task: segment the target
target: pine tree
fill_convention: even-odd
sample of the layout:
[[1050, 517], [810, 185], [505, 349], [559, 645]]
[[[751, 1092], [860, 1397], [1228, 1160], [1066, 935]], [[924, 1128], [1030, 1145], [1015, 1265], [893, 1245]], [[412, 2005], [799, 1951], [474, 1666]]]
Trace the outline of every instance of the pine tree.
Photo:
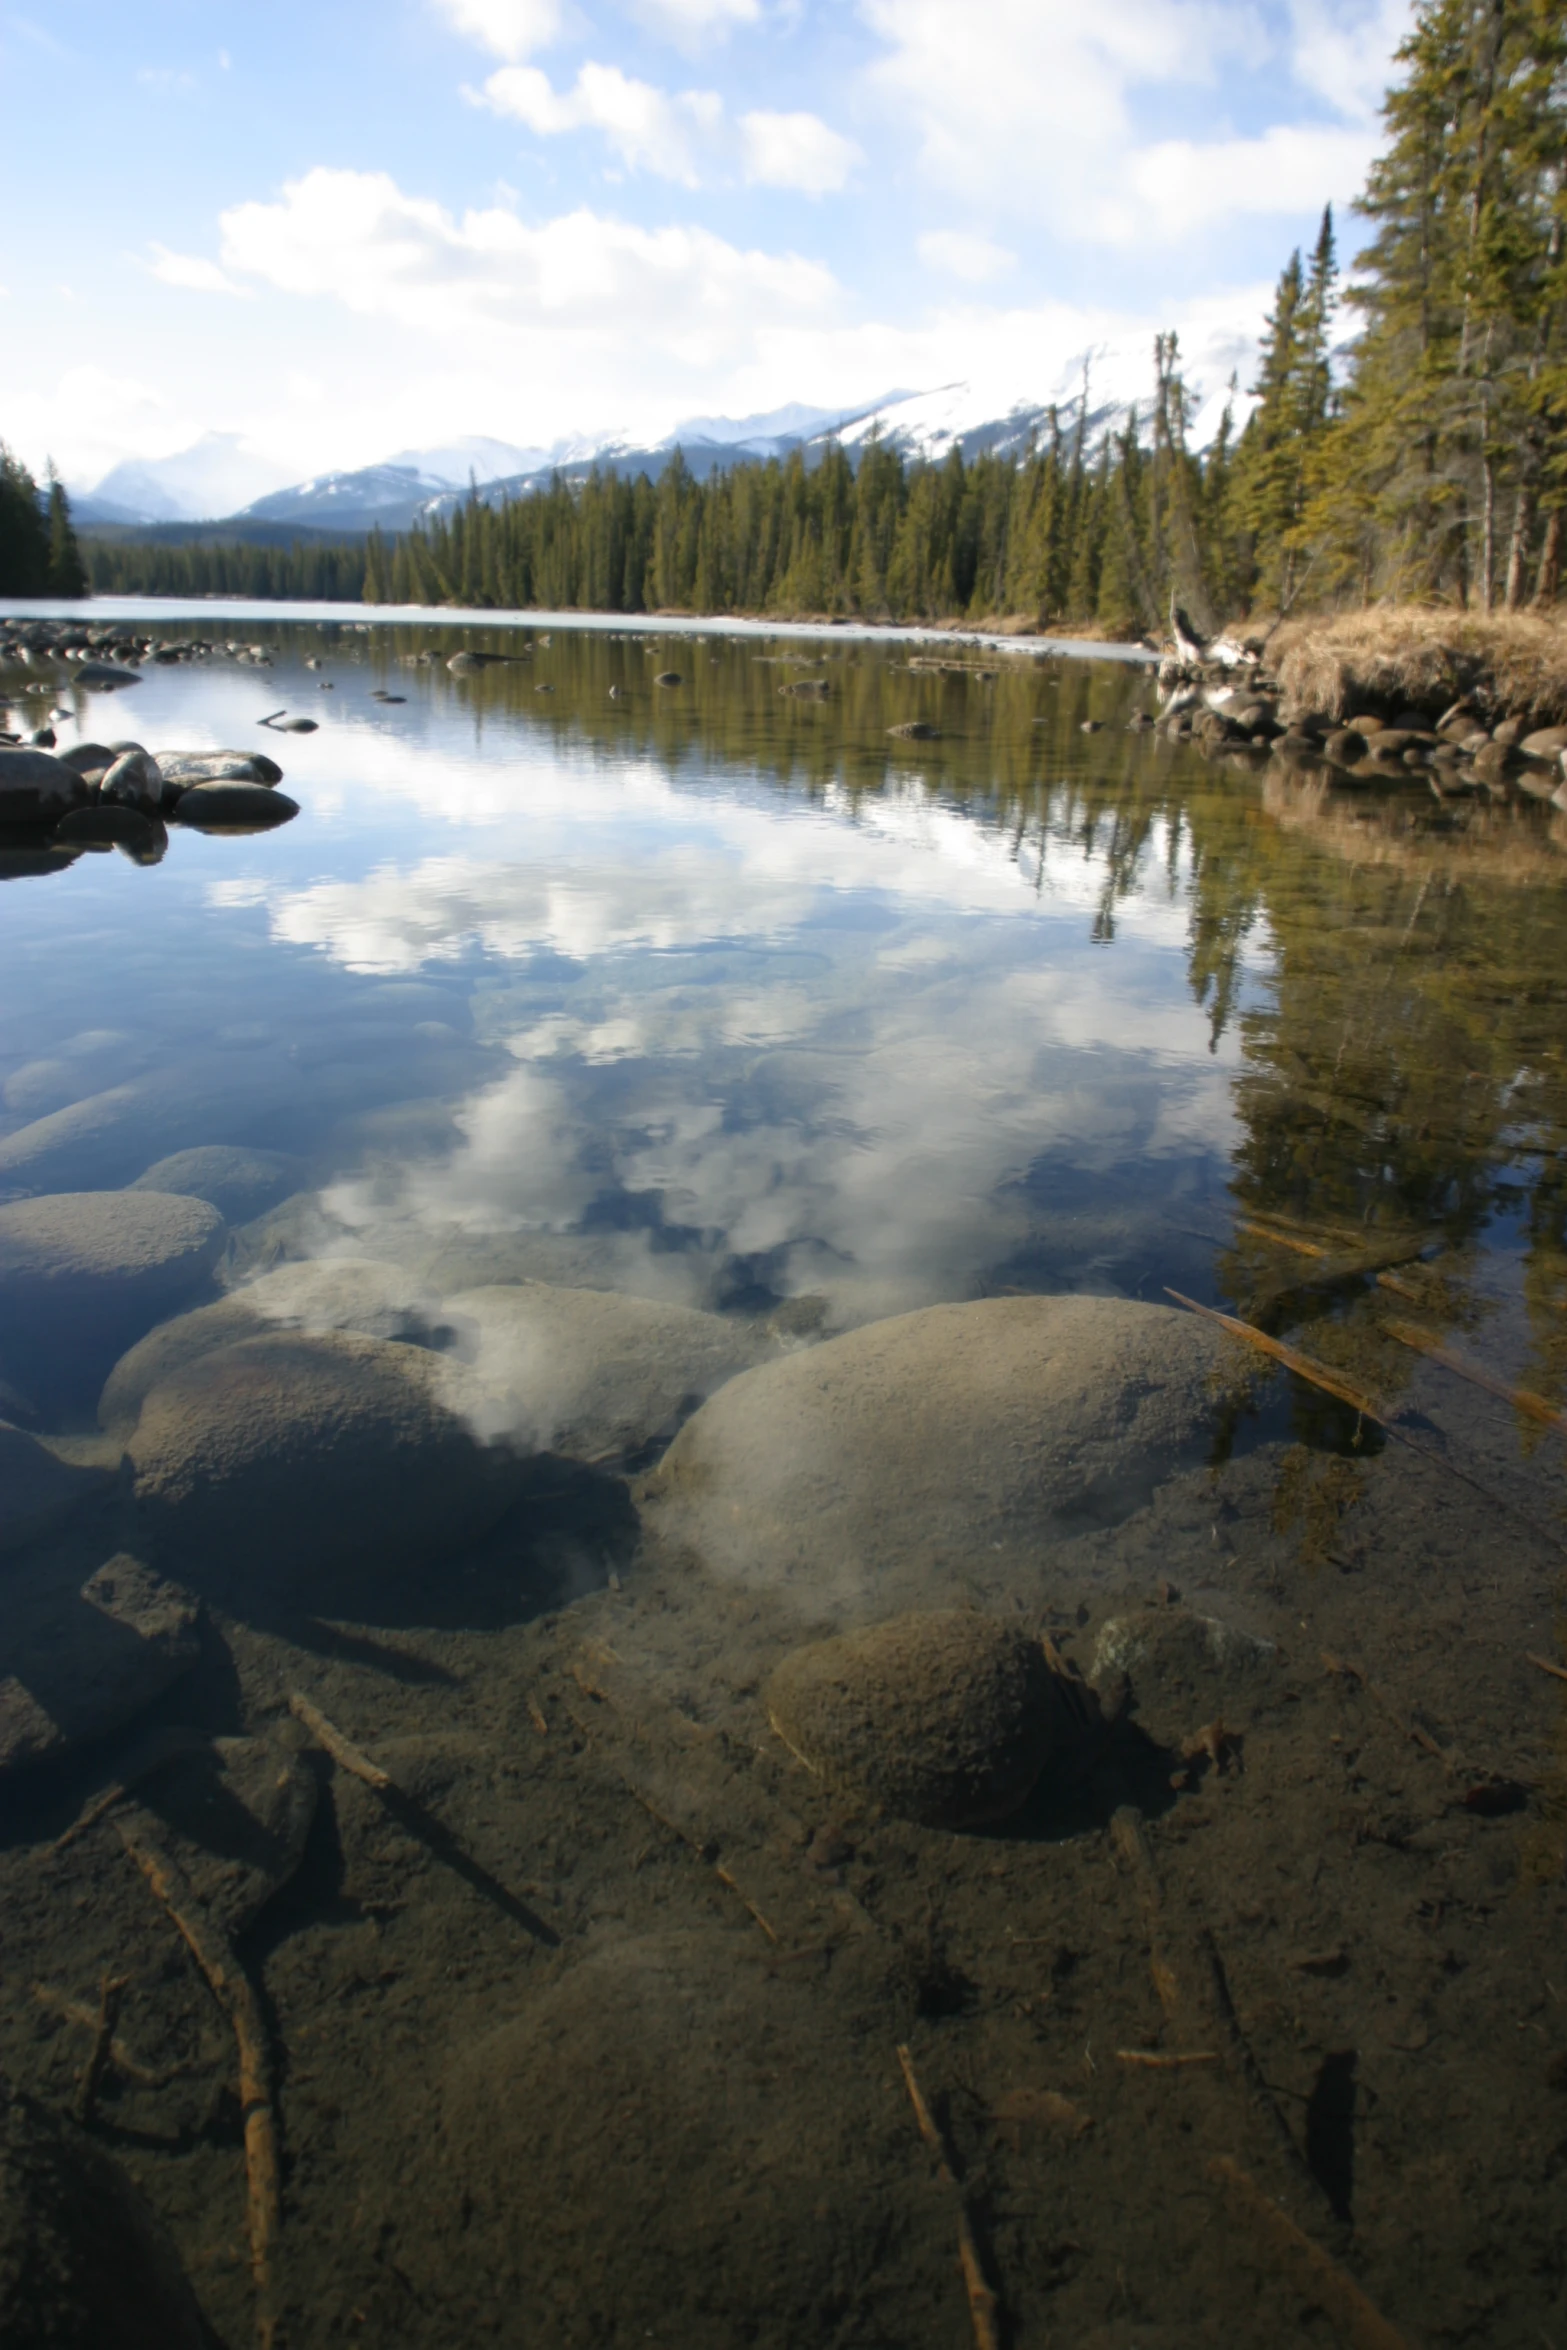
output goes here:
[[89, 592], [88, 576], [75, 533], [67, 493], [51, 460], [48, 467], [48, 594], [61, 598], [81, 598]]
[[37, 596], [49, 593], [50, 538], [34, 477], [4, 443], [0, 441], [0, 593], [15, 596]]

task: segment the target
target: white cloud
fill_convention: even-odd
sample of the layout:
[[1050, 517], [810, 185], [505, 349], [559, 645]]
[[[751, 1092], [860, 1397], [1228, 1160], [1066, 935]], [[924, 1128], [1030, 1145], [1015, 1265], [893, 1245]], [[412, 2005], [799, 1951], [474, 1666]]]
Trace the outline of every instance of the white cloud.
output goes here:
[[1128, 178], [1130, 200], [1118, 208], [1107, 204], [1105, 217], [1127, 240], [1146, 231], [1150, 215], [1156, 217], [1165, 241], [1238, 215], [1312, 212], [1329, 200], [1340, 204], [1359, 190], [1380, 142], [1372, 128], [1280, 124], [1259, 137], [1202, 144], [1186, 140], [1167, 141], [1143, 150], [1131, 162]]
[[436, 332], [554, 328], [612, 330], [619, 349], [643, 365], [650, 343], [712, 360], [746, 342], [765, 319], [818, 317], [830, 309], [837, 288], [827, 269], [797, 256], [742, 250], [701, 228], [672, 227], [650, 230], [581, 209], [535, 228], [499, 206], [455, 215], [435, 201], [405, 194], [389, 175], [319, 168], [286, 185], [278, 202], [238, 205], [221, 219], [225, 265], [293, 294], [334, 297], [354, 312]]
[[[1390, 51], [1408, 16], [1408, 0], [1298, 0], [1283, 51], [1258, 10], [1217, 0], [1129, 0], [1089, 13], [1075, 0], [972, 0], [960, 11], [947, 0], [861, 0], [862, 15], [886, 46], [868, 78], [886, 107], [918, 134], [920, 167], [930, 182], [1005, 213], [1045, 218], [1058, 236], [1122, 244], [1166, 242], [1228, 214], [1298, 211], [1357, 193], [1372, 149], [1368, 124]], [[1216, 136], [1147, 142], [1140, 134], [1133, 101], [1144, 91], [1167, 95], [1184, 83], [1214, 89]], [[1224, 107], [1245, 72], [1267, 62], [1284, 65], [1297, 92], [1274, 111], [1298, 118], [1237, 137]], [[1319, 119], [1324, 99], [1338, 120]]]
[[762, 16], [760, 0], [630, 0], [630, 12], [648, 28], [689, 51], [722, 38], [733, 26], [756, 23]]
[[154, 241], [151, 247], [152, 258], [148, 265], [151, 274], [164, 283], [185, 290], [235, 296], [243, 295], [247, 290], [235, 284], [217, 263], [203, 257], [179, 254]]
[[457, 31], [501, 57], [516, 62], [557, 41], [565, 27], [565, 12], [560, 0], [434, 0]]
[[810, 112], [778, 113], [755, 110], [742, 116], [739, 125], [744, 145], [744, 173], [748, 182], [819, 195], [843, 189], [855, 164], [863, 159], [859, 148]]
[[1390, 59], [1411, 24], [1411, 0], [1293, 0], [1291, 62], [1296, 81], [1346, 116], [1369, 123], [1376, 119], [1391, 75]]
[[522, 121], [539, 136], [554, 136], [585, 129], [600, 132], [629, 170], [644, 169], [692, 188], [699, 183], [698, 150], [722, 130], [723, 102], [714, 92], [691, 91], [672, 97], [649, 84], [624, 76], [618, 68], [590, 62], [583, 66], [571, 91], [557, 93], [542, 70], [516, 65], [500, 69], [486, 82], [481, 100], [495, 111]]
[[920, 259], [927, 268], [972, 284], [988, 283], [1015, 267], [1015, 254], [981, 236], [953, 231], [933, 231], [920, 235], [917, 246]]

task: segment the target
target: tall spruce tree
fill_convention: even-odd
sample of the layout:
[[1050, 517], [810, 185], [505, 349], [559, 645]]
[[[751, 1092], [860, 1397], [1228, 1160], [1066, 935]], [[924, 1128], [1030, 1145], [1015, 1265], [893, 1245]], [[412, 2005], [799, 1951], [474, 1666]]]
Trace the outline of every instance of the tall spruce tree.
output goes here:
[[17, 596], [35, 596], [50, 593], [50, 537], [34, 476], [4, 443], [0, 441], [0, 593]]

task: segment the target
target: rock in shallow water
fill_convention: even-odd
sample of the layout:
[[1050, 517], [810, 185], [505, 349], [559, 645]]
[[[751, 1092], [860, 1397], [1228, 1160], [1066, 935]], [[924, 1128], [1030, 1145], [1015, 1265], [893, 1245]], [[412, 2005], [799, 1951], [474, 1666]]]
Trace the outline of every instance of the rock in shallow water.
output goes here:
[[[435, 2164], [412, 2227], [431, 2248], [423, 2274], [438, 2269], [443, 2341], [473, 2341], [482, 2329], [460, 2264], [439, 2256], [457, 2228], [495, 2303], [562, 2314], [548, 2329], [561, 2344], [619, 2346], [678, 2339], [683, 2350], [735, 2350], [735, 2345], [909, 2341], [880, 2307], [889, 2285], [867, 2254], [859, 2216], [886, 2201], [888, 2091], [855, 2035], [853, 2007], [823, 1997], [819, 1983], [766, 1959], [744, 1935], [712, 1929], [602, 1942], [530, 1999], [521, 2016], [454, 2051], [443, 2085]], [[907, 2217], [901, 2210], [879, 2222], [892, 2241], [893, 2300], [908, 2276]], [[781, 2097], [782, 2080], [819, 2082], [823, 2094]], [[856, 2321], [844, 2332], [845, 2278], [851, 2276]]]
[[64, 1462], [33, 1436], [0, 1420], [0, 1555], [25, 1546], [56, 1528], [110, 1481], [105, 1471], [78, 1467]]
[[0, 1312], [11, 1357], [26, 1362], [42, 1396], [96, 1393], [108, 1368], [128, 1344], [207, 1282], [222, 1245], [225, 1226], [217, 1211], [202, 1200], [148, 1193], [83, 1192], [46, 1194], [0, 1207]]
[[111, 1371], [98, 1404], [99, 1425], [125, 1434], [134, 1426], [147, 1395], [200, 1358], [245, 1339], [283, 1330], [310, 1332], [348, 1330], [383, 1339], [409, 1339], [421, 1344], [430, 1334], [434, 1315], [416, 1284], [396, 1267], [378, 1261], [333, 1258], [280, 1266], [207, 1305], [163, 1323], [130, 1349]]
[[857, 1620], [884, 1615], [890, 1605], [938, 1602], [971, 1583], [1041, 1587], [1042, 1549], [1137, 1509], [1165, 1477], [1206, 1459], [1217, 1386], [1236, 1374], [1236, 1343], [1196, 1317], [1129, 1301], [1068, 1295], [936, 1307], [872, 1324], [733, 1379], [687, 1423], [646, 1487], [647, 1522], [665, 1544], [694, 1553], [711, 1573], [783, 1586], [814, 1612]]
[[138, 1512], [148, 1540], [204, 1573], [244, 1572], [278, 1582], [349, 1557], [381, 1554], [398, 1561], [457, 1550], [486, 1532], [520, 1490], [526, 1463], [506, 1446], [485, 1444], [473, 1433], [472, 1396], [461, 1367], [421, 1348], [345, 1332], [277, 1332], [204, 1353], [147, 1395], [129, 1449]]
[[130, 1190], [182, 1195], [207, 1200], [231, 1226], [253, 1220], [297, 1188], [303, 1178], [303, 1162], [279, 1152], [220, 1145], [187, 1149], [159, 1159], [128, 1186]]
[[203, 2350], [211, 2341], [173, 2246], [125, 2171], [77, 2127], [0, 2080], [0, 2340], [8, 2350]]
[[79, 1567], [45, 1565], [9, 1588], [0, 1641], [0, 1770], [54, 1759], [81, 1743], [108, 1735], [133, 1720], [195, 1664], [199, 1651], [196, 1604], [188, 1592], [158, 1576], [128, 1553], [113, 1558], [78, 1588]]
[[763, 1693], [772, 1726], [803, 1764], [850, 1801], [931, 1826], [962, 1827], [1002, 1817], [1026, 1800], [1053, 1750], [1078, 1740], [1083, 1720], [1036, 1641], [1017, 1629], [971, 1611], [947, 1610], [909, 1615], [797, 1650], [776, 1669]]
[[628, 1456], [672, 1435], [683, 1417], [723, 1383], [773, 1352], [773, 1345], [755, 1325], [656, 1301], [599, 1291], [525, 1282], [467, 1290], [443, 1301], [442, 1318], [455, 1332], [455, 1350], [472, 1369], [489, 1432], [586, 1462]]
[[193, 784], [182, 789], [168, 810], [168, 821], [189, 828], [214, 832], [252, 833], [273, 830], [299, 814], [299, 804], [276, 788], [250, 781], [216, 781]]

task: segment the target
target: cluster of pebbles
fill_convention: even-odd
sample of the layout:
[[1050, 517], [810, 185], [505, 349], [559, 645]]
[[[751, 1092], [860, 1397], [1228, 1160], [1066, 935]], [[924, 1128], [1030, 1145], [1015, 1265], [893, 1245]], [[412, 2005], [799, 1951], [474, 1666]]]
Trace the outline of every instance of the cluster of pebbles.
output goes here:
[[1133, 731], [1161, 730], [1172, 740], [1189, 741], [1207, 753], [1256, 753], [1324, 773], [1349, 787], [1424, 784], [1441, 800], [1485, 793], [1500, 798], [1520, 793], [1567, 809], [1567, 726], [1534, 727], [1527, 717], [1509, 716], [1488, 724], [1474, 697], [1466, 696], [1438, 712], [1407, 706], [1364, 707], [1344, 716], [1311, 712], [1285, 717], [1277, 691], [1227, 684], [1178, 687], [1158, 719], [1143, 712], [1130, 721]]
[[256, 668], [271, 666], [271, 654], [263, 644], [195, 638], [165, 639], [121, 626], [90, 623], [79, 619], [57, 620], [12, 617], [0, 619], [0, 665], [42, 672], [40, 682], [83, 683], [104, 686], [134, 682], [142, 665], [166, 666], [224, 657]]
[[156, 864], [167, 852], [169, 823], [211, 833], [251, 833], [273, 829], [298, 814], [298, 804], [279, 790], [283, 770], [265, 755], [232, 750], [151, 753], [138, 741], [122, 739], [112, 743], [82, 742], [61, 753], [36, 745], [0, 744], [0, 876], [60, 870], [84, 852], [116, 849], [137, 864]]

